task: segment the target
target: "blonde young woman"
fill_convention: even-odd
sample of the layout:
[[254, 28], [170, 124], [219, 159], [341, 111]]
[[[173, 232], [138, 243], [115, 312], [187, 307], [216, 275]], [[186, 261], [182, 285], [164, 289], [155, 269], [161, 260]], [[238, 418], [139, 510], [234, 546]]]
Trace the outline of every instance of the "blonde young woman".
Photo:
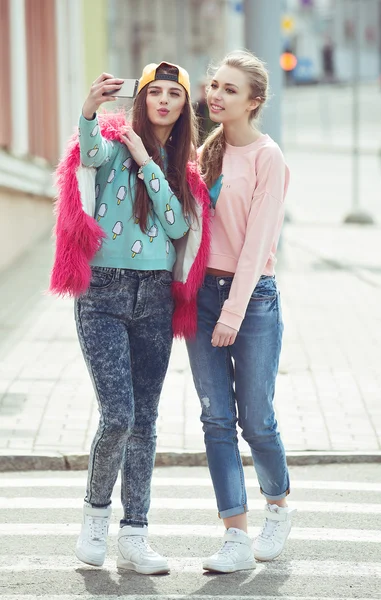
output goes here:
[[[235, 52], [226, 56], [212, 78], [207, 96], [210, 117], [219, 126], [209, 135], [200, 151], [199, 160], [204, 179], [208, 187], [212, 205], [211, 246], [204, 283], [198, 294], [198, 327], [195, 339], [187, 342], [194, 382], [202, 405], [202, 420], [209, 467], [215, 492], [219, 514], [226, 527], [222, 548], [203, 562], [204, 569], [227, 572], [253, 568], [256, 560], [271, 560], [281, 553], [291, 527], [291, 512], [286, 500], [290, 490], [289, 477], [284, 448], [278, 430], [273, 407], [273, 400], [283, 329], [280, 299], [275, 276], [276, 250], [284, 215], [284, 202], [289, 180], [289, 172], [280, 148], [270, 137], [257, 129], [256, 121], [268, 95], [268, 74], [263, 63], [249, 52]], [[253, 544], [247, 533], [247, 518], [248, 504], [243, 471], [237, 440], [237, 421], [250, 448], [261, 491], [266, 498], [264, 526]]]

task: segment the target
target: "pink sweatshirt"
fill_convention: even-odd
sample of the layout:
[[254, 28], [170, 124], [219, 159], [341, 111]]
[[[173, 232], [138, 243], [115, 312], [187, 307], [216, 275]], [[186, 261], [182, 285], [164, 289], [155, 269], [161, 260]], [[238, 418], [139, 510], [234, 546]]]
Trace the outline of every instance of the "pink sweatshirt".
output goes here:
[[235, 273], [229, 296], [225, 302], [218, 321], [239, 331], [251, 296], [261, 275], [275, 275], [276, 251], [284, 216], [284, 201], [289, 181], [289, 171], [279, 146], [267, 135], [263, 133], [258, 140], [246, 146], [241, 147], [226, 145], [222, 169], [222, 186], [215, 205], [214, 216], [211, 221], [211, 252], [208, 262], [208, 267]]

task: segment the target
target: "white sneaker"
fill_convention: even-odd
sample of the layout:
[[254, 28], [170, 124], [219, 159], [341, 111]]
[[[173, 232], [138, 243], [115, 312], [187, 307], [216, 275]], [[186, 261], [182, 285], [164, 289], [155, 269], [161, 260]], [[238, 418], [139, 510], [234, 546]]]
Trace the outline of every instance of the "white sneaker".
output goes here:
[[107, 548], [107, 537], [111, 514], [111, 505], [106, 508], [94, 508], [85, 502], [83, 510], [83, 520], [80, 535], [77, 542], [75, 552], [78, 559], [87, 564], [95, 566], [102, 566], [105, 559]]
[[288, 507], [280, 507], [274, 504], [266, 504], [265, 509], [266, 518], [260, 534], [254, 539], [253, 547], [254, 557], [260, 561], [269, 561], [279, 556], [283, 549], [292, 526], [291, 515], [296, 512], [296, 509], [292, 509]]
[[148, 527], [140, 527], [124, 526], [119, 530], [118, 537], [118, 552], [117, 567], [122, 569], [133, 570], [139, 573], [148, 575], [153, 574], [168, 573], [170, 569], [167, 559], [161, 556], [150, 547], [147, 540], [148, 532]]
[[223, 539], [223, 545], [217, 553], [203, 561], [203, 569], [225, 573], [229, 573], [241, 570], [255, 569], [255, 562], [252, 547], [252, 542], [248, 535], [242, 530], [235, 528], [229, 528], [225, 533]]

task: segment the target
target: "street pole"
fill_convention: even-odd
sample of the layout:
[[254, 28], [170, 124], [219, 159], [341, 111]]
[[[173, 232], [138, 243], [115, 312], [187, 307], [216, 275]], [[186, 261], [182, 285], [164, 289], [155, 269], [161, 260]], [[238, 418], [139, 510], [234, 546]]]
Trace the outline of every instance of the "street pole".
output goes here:
[[[266, 62], [270, 80], [270, 99], [262, 114], [261, 131], [269, 135], [282, 147], [282, 115], [281, 111], [282, 105], [283, 74], [280, 64], [280, 58], [282, 50], [281, 22], [282, 10], [282, 0], [244, 0], [245, 47]], [[288, 210], [285, 215], [285, 223], [293, 220]], [[278, 245], [279, 250], [282, 245], [282, 236]]]
[[185, 3], [183, 0], [176, 0], [176, 44], [177, 64], [187, 68], [187, 65], [185, 65], [185, 52], [186, 38], [185, 40], [186, 32], [185, 34], [186, 28]]
[[282, 0], [245, 0], [244, 4], [245, 18], [245, 47], [266, 62], [270, 77], [270, 92], [271, 98], [263, 112], [261, 128], [263, 132], [268, 133], [280, 146], [282, 141], [281, 108], [283, 80], [283, 73], [280, 66], [280, 59], [282, 48], [281, 28]]
[[359, 162], [360, 158], [359, 148], [360, 102], [359, 92], [360, 74], [360, 0], [352, 0], [353, 6], [353, 21], [354, 25], [353, 38], [353, 49], [352, 64], [353, 68], [352, 83], [352, 212], [345, 217], [344, 223], [353, 224], [373, 224], [374, 222], [371, 216], [360, 209], [360, 166]]

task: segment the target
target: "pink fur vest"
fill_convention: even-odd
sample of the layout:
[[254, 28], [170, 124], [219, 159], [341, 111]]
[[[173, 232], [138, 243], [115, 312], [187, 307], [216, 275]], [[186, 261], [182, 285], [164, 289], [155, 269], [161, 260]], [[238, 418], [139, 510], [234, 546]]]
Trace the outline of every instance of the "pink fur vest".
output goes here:
[[[89, 203], [83, 183], [84, 180], [90, 181], [90, 187], [94, 187], [95, 170], [81, 166], [78, 133], [71, 138], [64, 155], [57, 168], [56, 179], [58, 194], [55, 206], [56, 222], [55, 230], [56, 244], [55, 258], [51, 275], [50, 290], [54, 294], [77, 297], [86, 292], [89, 286], [91, 277], [90, 262], [100, 248], [105, 235], [101, 227], [93, 217], [93, 213], [88, 209]], [[197, 327], [197, 315], [196, 296], [204, 278], [210, 246], [210, 223], [208, 190], [201, 178], [196, 164], [189, 163], [187, 169], [187, 178], [190, 189], [197, 202], [197, 206], [199, 225], [191, 228], [186, 236], [179, 240], [174, 241], [177, 253], [177, 259], [173, 269], [173, 277], [172, 292], [175, 303], [173, 319], [173, 328], [174, 336], [180, 338], [190, 338], [195, 335]], [[120, 130], [126, 123], [124, 113], [111, 113], [98, 116], [102, 134], [106, 139], [121, 141]]]

